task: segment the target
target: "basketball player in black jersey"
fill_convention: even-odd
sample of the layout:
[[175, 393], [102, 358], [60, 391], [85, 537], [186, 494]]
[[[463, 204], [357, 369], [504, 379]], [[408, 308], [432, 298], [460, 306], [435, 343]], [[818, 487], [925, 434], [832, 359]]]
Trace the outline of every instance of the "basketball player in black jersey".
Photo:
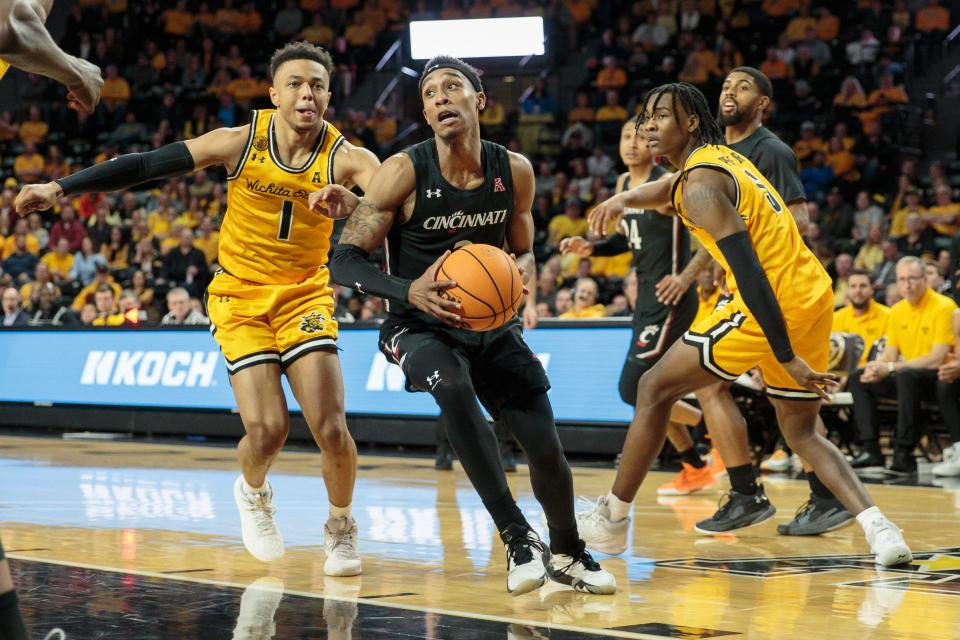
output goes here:
[[[509, 247], [523, 268], [525, 281], [534, 275], [532, 205], [535, 187], [532, 167], [526, 158], [480, 138], [479, 117], [486, 100], [477, 70], [454, 57], [442, 56], [430, 60], [419, 79], [423, 113], [435, 136], [385, 160], [344, 230], [331, 262], [333, 280], [362, 292], [388, 299], [388, 317], [381, 327], [380, 349], [405, 372], [408, 388], [429, 392], [438, 402], [453, 448], [496, 525], [508, 553], [507, 591], [517, 595], [540, 587], [548, 577], [587, 592], [613, 594], [616, 579], [591, 558], [577, 532], [572, 477], [557, 434], [547, 393], [549, 382], [540, 362], [522, 339], [520, 322], [515, 318], [496, 330], [482, 333], [460, 329], [459, 304], [440, 295], [455, 282], [435, 279], [439, 266], [452, 249], [467, 242]], [[529, 526], [510, 492], [499, 459], [497, 441], [481, 410], [480, 403], [513, 432], [527, 455], [534, 493], [544, 508], [550, 532], [549, 550]], [[387, 270], [384, 274], [366, 258], [383, 243]], [[535, 286], [527, 292], [526, 314], [535, 313]]]
[[[798, 173], [797, 161], [792, 149], [763, 125], [763, 116], [773, 100], [772, 83], [763, 73], [753, 67], [737, 67], [724, 80], [719, 102], [718, 123], [724, 128], [727, 146], [748, 158], [763, 174], [781, 195], [802, 233], [809, 223], [804, 189]], [[752, 464], [744, 421], [730, 393], [730, 383], [719, 382], [698, 392], [711, 436], [726, 464], [733, 491], [729, 505], [741, 506], [742, 510], [724, 507], [712, 517], [696, 525], [705, 532], [720, 532], [760, 523], [776, 512], [757, 485], [755, 468]], [[803, 462], [811, 490], [811, 498], [797, 512], [793, 521], [777, 526], [777, 532], [783, 535], [816, 535], [852, 523], [854, 518], [819, 479], [809, 465]], [[817, 419], [817, 430], [822, 436], [827, 433], [821, 419]], [[768, 393], [778, 393], [768, 388]]]

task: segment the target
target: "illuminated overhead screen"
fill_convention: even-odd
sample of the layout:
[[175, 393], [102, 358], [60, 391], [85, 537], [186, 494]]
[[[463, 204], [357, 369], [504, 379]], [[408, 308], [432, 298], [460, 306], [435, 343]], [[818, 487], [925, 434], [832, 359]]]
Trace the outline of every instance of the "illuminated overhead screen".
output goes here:
[[415, 21], [410, 23], [411, 56], [415, 59], [429, 59], [436, 55], [444, 54], [465, 58], [510, 57], [545, 54], [543, 20], [540, 16], [515, 18]]

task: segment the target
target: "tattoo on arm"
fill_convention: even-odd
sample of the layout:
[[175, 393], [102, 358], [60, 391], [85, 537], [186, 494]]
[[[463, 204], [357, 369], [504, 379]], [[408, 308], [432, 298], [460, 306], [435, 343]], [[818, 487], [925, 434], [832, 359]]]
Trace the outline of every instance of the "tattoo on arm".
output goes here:
[[340, 243], [345, 244], [352, 244], [369, 252], [374, 250], [381, 245], [392, 224], [394, 216], [393, 212], [383, 211], [363, 198], [355, 211], [348, 219], [341, 236]]
[[693, 282], [699, 272], [708, 266], [712, 259], [709, 253], [701, 247], [696, 252], [693, 257], [680, 275], [691, 282]]

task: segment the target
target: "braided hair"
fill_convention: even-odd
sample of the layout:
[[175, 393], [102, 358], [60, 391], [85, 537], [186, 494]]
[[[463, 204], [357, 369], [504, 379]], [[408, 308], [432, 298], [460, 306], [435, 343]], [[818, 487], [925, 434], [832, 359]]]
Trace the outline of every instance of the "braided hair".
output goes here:
[[[696, 115], [699, 121], [698, 134], [701, 141], [707, 144], [716, 145], [726, 143], [725, 136], [718, 122], [712, 112], [703, 93], [697, 87], [685, 82], [663, 84], [651, 90], [644, 101], [643, 114], [655, 110], [664, 94], [671, 94], [671, 106], [676, 122], [680, 124], [677, 108], [678, 102], [689, 115]], [[642, 126], [644, 115], [637, 119], [637, 127]]]

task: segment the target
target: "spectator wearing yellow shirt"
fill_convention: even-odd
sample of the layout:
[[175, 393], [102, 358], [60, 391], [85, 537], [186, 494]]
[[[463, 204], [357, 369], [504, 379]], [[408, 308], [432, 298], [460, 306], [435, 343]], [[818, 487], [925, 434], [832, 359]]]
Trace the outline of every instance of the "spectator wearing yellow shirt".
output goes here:
[[192, 30], [194, 21], [194, 15], [188, 11], [186, 0], [178, 0], [174, 8], [168, 9], [161, 14], [160, 21], [164, 27], [164, 32], [169, 36], [177, 38], [183, 38], [189, 36]]
[[554, 248], [558, 247], [561, 240], [567, 237], [585, 236], [589, 226], [588, 221], [583, 217], [580, 203], [576, 200], [571, 199], [566, 202], [563, 213], [553, 216], [548, 223], [548, 245]]
[[18, 132], [21, 142], [24, 143], [30, 142], [35, 143], [42, 143], [45, 139], [49, 131], [49, 125], [41, 119], [41, 113], [38, 105], [31, 105], [28, 114], [28, 120], [20, 124]]
[[[396, 119], [390, 116], [383, 105], [377, 105], [365, 125], [374, 132], [374, 141], [384, 156], [387, 152], [389, 145], [393, 140], [397, 133], [397, 123]], [[489, 103], [484, 111], [485, 112], [490, 109]]]
[[806, 32], [807, 28], [815, 28], [817, 23], [817, 19], [810, 15], [809, 5], [804, 4], [799, 7], [799, 13], [789, 20], [786, 30], [786, 35], [791, 43], [798, 43], [806, 38]]
[[926, 6], [917, 11], [915, 22], [917, 31], [928, 37], [942, 39], [950, 28], [950, 13], [948, 9], [940, 6], [939, 0], [927, 0]]
[[871, 107], [871, 111], [874, 116], [878, 117], [893, 110], [895, 105], [908, 103], [909, 99], [903, 88], [895, 85], [893, 81], [893, 76], [889, 74], [884, 74], [880, 76], [878, 88], [873, 90], [869, 95], [867, 99], [867, 105]]
[[883, 230], [881, 224], [873, 224], [869, 228], [865, 241], [858, 251], [854, 261], [854, 269], [859, 270], [863, 270], [869, 273], [873, 272], [884, 260], [883, 249], [882, 245], [883, 241]]
[[818, 11], [818, 17], [816, 25], [816, 32], [818, 37], [825, 42], [830, 42], [838, 37], [840, 26], [840, 21], [838, 17], [832, 14], [827, 6], [821, 6]]
[[568, 113], [568, 123], [573, 124], [579, 122], [593, 122], [595, 118], [595, 111], [590, 104], [589, 96], [586, 92], [580, 91], [576, 95], [574, 108]]
[[856, 167], [856, 160], [852, 153], [845, 147], [842, 139], [836, 136], [830, 138], [826, 162], [828, 166], [832, 169], [836, 177], [846, 182], [850, 183], [858, 181], [860, 177], [859, 172]]
[[240, 14], [238, 29], [242, 34], [249, 35], [260, 33], [263, 23], [262, 16], [256, 9], [255, 2], [247, 2]]
[[212, 221], [209, 217], [204, 217], [199, 225], [194, 242], [194, 246], [204, 254], [208, 265], [212, 265], [217, 261], [219, 242], [219, 231], [214, 229]]
[[760, 67], [760, 71], [772, 81], [785, 80], [789, 79], [793, 74], [792, 67], [781, 58], [775, 48], [769, 47], [767, 50], [766, 57]]
[[335, 33], [329, 26], [325, 24], [321, 13], [313, 13], [311, 24], [302, 30], [300, 36], [302, 40], [327, 48], [333, 40]]
[[951, 237], [960, 229], [960, 204], [952, 201], [952, 190], [948, 183], [942, 183], [936, 186], [934, 194], [935, 204], [927, 208], [921, 217], [927, 223], [931, 225], [938, 234]]
[[[480, 115], [480, 122], [483, 128], [484, 136], [496, 138], [501, 134], [506, 123], [506, 112], [501, 101], [488, 97], [484, 109]], [[394, 127], [394, 136], [395, 134], [395, 125]]]
[[16, 157], [14, 164], [14, 174], [21, 182], [28, 183], [34, 183], [39, 181], [43, 173], [45, 164], [43, 156], [37, 152], [35, 143], [31, 142], [25, 143], [23, 152]]
[[855, 334], [863, 338], [864, 348], [857, 366], [865, 365], [873, 348], [885, 336], [890, 308], [873, 300], [873, 290], [870, 273], [860, 270], [853, 270], [847, 276], [847, 295], [850, 303], [834, 312], [832, 332]]
[[345, 29], [344, 36], [350, 46], [360, 48], [369, 48], [373, 46], [377, 35], [372, 26], [365, 22], [359, 12], [354, 15], [354, 21]]
[[23, 237], [26, 251], [36, 256], [39, 256], [40, 247], [35, 237], [29, 233], [28, 223], [26, 219], [20, 217], [15, 224], [13, 233], [3, 240], [2, 250], [0, 250], [0, 260], [5, 260], [16, 251], [18, 238]]
[[605, 316], [605, 308], [603, 304], [598, 303], [599, 290], [596, 281], [588, 277], [582, 277], [577, 280], [574, 290], [571, 308], [565, 312], [560, 314], [559, 318], [569, 319], [601, 318]]
[[605, 93], [605, 103], [596, 111], [596, 121], [625, 121], [629, 116], [627, 111], [619, 102], [619, 97], [616, 91], [610, 90]]
[[96, 289], [94, 295], [94, 299], [97, 312], [97, 317], [90, 323], [94, 326], [118, 326], [123, 325], [126, 321], [126, 317], [120, 312], [116, 302], [120, 295], [119, 286], [107, 284], [103, 284]]
[[71, 173], [70, 168], [60, 149], [57, 145], [49, 145], [47, 148], [47, 157], [44, 172], [49, 179], [54, 180], [65, 177]]
[[28, 310], [34, 310], [37, 303], [38, 293], [47, 285], [55, 292], [57, 299], [62, 295], [60, 289], [53, 282], [48, 265], [40, 261], [35, 268], [33, 280], [24, 284], [20, 289], [20, 295], [24, 302], [24, 307]]
[[227, 87], [227, 91], [234, 99], [241, 106], [248, 104], [254, 99], [268, 95], [269, 87], [265, 82], [253, 78], [250, 67], [246, 65], [242, 65], [239, 70], [239, 77], [230, 82]]
[[53, 251], [47, 252], [41, 259], [41, 263], [48, 265], [51, 276], [55, 282], [65, 282], [69, 280], [69, 276], [72, 269], [74, 257], [70, 250], [70, 241], [66, 238], [61, 236], [58, 240]]
[[107, 65], [106, 71], [106, 75], [101, 93], [101, 99], [105, 105], [116, 106], [124, 105], [130, 100], [131, 94], [131, 90], [127, 81], [120, 76], [116, 65]]
[[762, 12], [769, 17], [780, 18], [787, 16], [799, 8], [799, 0], [763, 0], [761, 7]]
[[[884, 461], [878, 444], [877, 399], [883, 397], [895, 397], [898, 403], [894, 460], [887, 471], [897, 475], [916, 474], [917, 466], [912, 452], [919, 438], [921, 400], [952, 391], [955, 400], [956, 390], [940, 388], [937, 383], [937, 369], [945, 362], [954, 342], [952, 319], [957, 306], [953, 300], [929, 289], [923, 263], [919, 258], [909, 256], [901, 259], [896, 266], [897, 287], [903, 299], [891, 307], [886, 334], [887, 342], [879, 359], [868, 363], [850, 376], [849, 388], [853, 397], [855, 421], [864, 450], [852, 463], [854, 469], [882, 465]], [[952, 399], [939, 397], [941, 403]]]
[[84, 287], [80, 291], [74, 299], [71, 305], [71, 309], [75, 311], [80, 311], [84, 305], [94, 301], [94, 294], [105, 285], [114, 291], [114, 301], [119, 298], [121, 291], [120, 285], [115, 282], [109, 271], [109, 267], [104, 263], [98, 265], [93, 279]]
[[912, 186], [906, 176], [900, 176], [899, 191], [891, 208], [892, 212], [889, 232], [889, 236], [897, 238], [907, 235], [906, 219], [909, 214], [917, 214], [922, 219], [926, 212], [921, 202], [921, 195], [918, 189]]
[[816, 151], [826, 151], [825, 142], [816, 134], [816, 125], [810, 121], [805, 121], [801, 127], [801, 137], [793, 144], [793, 149], [798, 161], [802, 165], [807, 165]]
[[233, 5], [233, 0], [223, 0], [223, 6], [216, 11], [215, 18], [215, 27], [218, 32], [225, 34], [233, 34], [238, 32], [238, 24], [240, 21], [241, 14]]
[[603, 60], [603, 65], [596, 77], [596, 87], [601, 90], [608, 90], [610, 89], [619, 90], [627, 84], [627, 77], [625, 71], [619, 66], [615, 57], [611, 56], [606, 56]]

